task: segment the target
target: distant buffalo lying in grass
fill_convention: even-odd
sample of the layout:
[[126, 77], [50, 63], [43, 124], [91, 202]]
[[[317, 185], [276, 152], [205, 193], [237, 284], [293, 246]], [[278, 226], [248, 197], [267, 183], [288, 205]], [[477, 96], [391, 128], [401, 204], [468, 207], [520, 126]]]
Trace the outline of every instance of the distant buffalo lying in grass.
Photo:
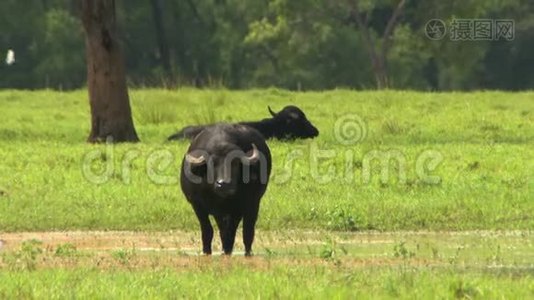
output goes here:
[[191, 204], [200, 223], [203, 248], [203, 253], [208, 255], [212, 253], [211, 244], [213, 236], [213, 229], [208, 216], [213, 214], [219, 229], [224, 253], [228, 255], [232, 253], [237, 227], [243, 219], [243, 239], [246, 257], [251, 255], [256, 223], [261, 199], [267, 187], [272, 164], [270, 151], [261, 134], [256, 130], [250, 127], [238, 124], [217, 124], [203, 130], [194, 138], [182, 162], [181, 177], [181, 188], [187, 200]]
[[[318, 136], [319, 132], [316, 127], [313, 126], [302, 110], [295, 106], [290, 105], [285, 107], [278, 113], [273, 112], [269, 106], [268, 109], [272, 116], [273, 117], [259, 121], [241, 122], [238, 124], [246, 125], [254, 128], [262, 134], [266, 139], [275, 138], [280, 140], [284, 140], [312, 138]], [[169, 141], [181, 139], [192, 139], [205, 128], [212, 125], [200, 125], [196, 126], [188, 126], [167, 138]]]

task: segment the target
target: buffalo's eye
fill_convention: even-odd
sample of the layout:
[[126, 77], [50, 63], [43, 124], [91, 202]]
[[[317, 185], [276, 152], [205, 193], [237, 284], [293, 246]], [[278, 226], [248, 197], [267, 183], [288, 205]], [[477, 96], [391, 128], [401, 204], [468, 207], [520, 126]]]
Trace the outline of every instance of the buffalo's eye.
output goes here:
[[191, 167], [191, 173], [197, 176], [202, 177], [206, 175], [207, 171], [207, 164], [200, 164], [202, 165], [192, 166]]
[[296, 113], [290, 113], [291, 118], [294, 119], [299, 119], [299, 115]]

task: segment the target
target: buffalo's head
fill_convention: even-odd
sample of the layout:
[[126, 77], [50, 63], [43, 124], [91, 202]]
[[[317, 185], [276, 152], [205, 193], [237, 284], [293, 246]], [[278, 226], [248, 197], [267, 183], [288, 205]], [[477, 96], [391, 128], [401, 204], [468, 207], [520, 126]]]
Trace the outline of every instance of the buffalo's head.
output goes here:
[[204, 184], [214, 193], [222, 198], [226, 198], [235, 194], [240, 184], [242, 183], [246, 184], [252, 181], [266, 183], [268, 175], [266, 158], [257, 148], [255, 144], [251, 144], [249, 151], [244, 151], [235, 145], [229, 144], [218, 145], [213, 151], [198, 150], [194, 150], [186, 154], [184, 161], [184, 170], [188, 180], [197, 184]]
[[317, 128], [311, 124], [302, 110], [295, 106], [290, 105], [283, 108], [280, 112], [276, 113], [268, 106], [269, 111], [273, 117], [273, 118], [281, 128], [279, 128], [280, 132], [280, 138], [292, 139], [299, 138], [313, 138], [318, 136], [319, 132]]

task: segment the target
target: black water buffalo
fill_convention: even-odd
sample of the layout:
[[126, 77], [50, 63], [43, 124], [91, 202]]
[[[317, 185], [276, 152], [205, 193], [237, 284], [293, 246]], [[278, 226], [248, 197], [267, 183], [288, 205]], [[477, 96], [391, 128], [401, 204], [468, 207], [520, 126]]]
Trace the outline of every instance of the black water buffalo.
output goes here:
[[[273, 112], [269, 106], [268, 109], [272, 116], [272, 117], [260, 121], [240, 122], [239, 124], [247, 125], [256, 129], [267, 139], [274, 138], [282, 140], [302, 138], [313, 138], [318, 136], [319, 132], [306, 117], [306, 116], [302, 110], [295, 106], [290, 105], [285, 107], [278, 113]], [[212, 125], [201, 125], [197, 126], [188, 126], [167, 138], [168, 140], [189, 139], [193, 138], [206, 127]]]
[[245, 255], [250, 256], [255, 232], [255, 225], [258, 215], [260, 200], [266, 190], [271, 170], [271, 156], [270, 151], [262, 135], [256, 130], [248, 126], [237, 124], [217, 124], [204, 128], [193, 140], [182, 162], [181, 179], [181, 187], [185, 196], [192, 206], [200, 223], [202, 235], [203, 254], [212, 254], [211, 244], [213, 236], [213, 229], [208, 216], [213, 215], [219, 229], [224, 253], [228, 255], [232, 253], [237, 227], [243, 219], [243, 240], [245, 248]]

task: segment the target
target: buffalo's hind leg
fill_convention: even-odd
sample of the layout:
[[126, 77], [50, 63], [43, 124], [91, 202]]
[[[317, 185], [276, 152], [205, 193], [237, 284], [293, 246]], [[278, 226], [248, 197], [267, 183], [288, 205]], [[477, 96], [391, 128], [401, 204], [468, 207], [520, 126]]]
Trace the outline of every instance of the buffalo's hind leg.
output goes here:
[[197, 205], [193, 204], [193, 208], [195, 212], [200, 223], [203, 249], [203, 253], [207, 255], [212, 255], [212, 250], [211, 245], [213, 237], [213, 228], [210, 222], [209, 218], [209, 214], [201, 207]]
[[233, 250], [237, 228], [239, 224], [241, 218], [236, 216], [230, 215], [219, 215], [215, 217], [216, 221], [219, 228], [223, 251], [225, 255], [231, 255]]
[[256, 211], [254, 212], [249, 214], [245, 214], [243, 218], [243, 241], [245, 248], [245, 256], [252, 256], [252, 245], [254, 240], [255, 232], [255, 226], [257, 218], [258, 212]]

